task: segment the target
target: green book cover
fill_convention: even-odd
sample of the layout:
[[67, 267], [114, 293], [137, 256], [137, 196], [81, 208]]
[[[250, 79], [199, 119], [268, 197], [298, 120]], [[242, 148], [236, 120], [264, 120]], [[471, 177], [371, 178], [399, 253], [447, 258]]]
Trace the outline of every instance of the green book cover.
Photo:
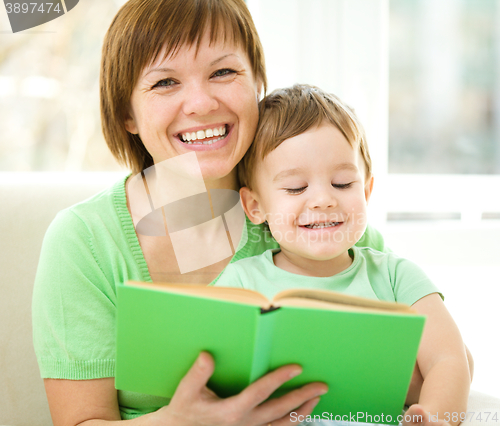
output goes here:
[[[305, 292], [287, 304], [284, 299], [271, 303], [255, 292], [239, 289], [130, 283], [118, 286], [117, 343], [115, 384], [117, 389], [126, 390], [170, 398], [182, 378], [190, 368], [201, 351], [208, 351], [215, 359], [215, 371], [208, 385], [221, 397], [234, 395], [264, 374], [285, 364], [296, 363], [303, 367], [303, 373], [285, 384], [276, 394], [281, 394], [307, 383], [321, 381], [328, 384], [329, 390], [322, 398], [312, 413], [327, 418], [379, 423], [398, 424], [397, 417], [401, 414], [414, 367], [425, 318], [400, 305], [340, 295], [342, 305], [316, 300], [306, 300], [305, 306], [299, 306]], [[261, 300], [240, 297], [241, 292], [258, 295]], [[307, 293], [339, 295], [332, 292], [308, 290]], [[221, 296], [224, 290], [229, 290], [230, 296]], [[359, 307], [366, 302], [368, 307]]]

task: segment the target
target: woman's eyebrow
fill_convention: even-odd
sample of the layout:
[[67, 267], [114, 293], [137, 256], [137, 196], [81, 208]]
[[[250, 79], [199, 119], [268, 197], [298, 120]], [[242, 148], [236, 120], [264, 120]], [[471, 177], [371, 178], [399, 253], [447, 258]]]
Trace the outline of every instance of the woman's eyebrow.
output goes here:
[[156, 68], [149, 70], [145, 75], [144, 73], [144, 77], [150, 74], [150, 73], [157, 72], [173, 72], [174, 70], [170, 68]]
[[220, 62], [228, 57], [233, 56], [234, 56], [238, 59], [240, 59], [238, 55], [234, 53], [230, 53], [225, 55], [224, 55], [217, 59], [216, 59], [210, 63], [210, 66], [213, 66]]

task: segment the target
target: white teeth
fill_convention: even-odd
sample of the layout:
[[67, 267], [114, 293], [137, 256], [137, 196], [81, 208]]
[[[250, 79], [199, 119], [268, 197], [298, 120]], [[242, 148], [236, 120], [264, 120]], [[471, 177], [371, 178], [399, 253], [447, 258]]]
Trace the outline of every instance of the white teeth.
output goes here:
[[216, 139], [211, 140], [202, 142], [200, 141], [191, 141], [185, 142], [186, 144], [209, 145], [210, 145], [223, 139], [224, 137], [222, 136]]
[[337, 225], [341, 222], [328, 222], [324, 223], [320, 223], [307, 225], [304, 226], [310, 229], [315, 229], [328, 227], [332, 227]]
[[[182, 141], [187, 143], [191, 141], [195, 142], [195, 141], [213, 137], [222, 136], [226, 135], [226, 126], [220, 126], [222, 127], [210, 129], [200, 130], [196, 132], [190, 132], [179, 134]], [[204, 143], [210, 144], [215, 141], [209, 141]]]

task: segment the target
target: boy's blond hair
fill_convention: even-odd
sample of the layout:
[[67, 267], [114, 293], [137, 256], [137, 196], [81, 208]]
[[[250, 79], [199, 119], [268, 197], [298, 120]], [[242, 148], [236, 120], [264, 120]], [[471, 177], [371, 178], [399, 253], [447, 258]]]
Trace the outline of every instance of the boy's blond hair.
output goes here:
[[331, 124], [338, 128], [353, 148], [358, 149], [365, 164], [365, 179], [371, 178], [371, 161], [368, 149], [364, 130], [353, 110], [346, 105], [333, 94], [329, 94], [318, 88], [310, 85], [297, 84], [289, 88], [277, 89], [263, 99], [259, 106], [259, 122], [254, 141], [238, 167], [238, 175], [241, 186], [252, 188], [254, 171], [257, 162], [262, 160], [285, 140], [296, 136], [305, 132], [311, 128], [326, 122]]

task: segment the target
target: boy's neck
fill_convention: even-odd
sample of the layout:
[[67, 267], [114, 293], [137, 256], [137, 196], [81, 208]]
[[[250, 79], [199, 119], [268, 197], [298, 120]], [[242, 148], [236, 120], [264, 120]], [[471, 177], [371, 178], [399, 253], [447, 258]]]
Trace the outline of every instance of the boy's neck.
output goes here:
[[351, 265], [353, 260], [348, 251], [345, 252], [333, 259], [327, 260], [316, 260], [305, 258], [282, 250], [274, 256], [273, 259], [275, 266], [288, 272], [299, 275], [318, 277], [327, 277], [335, 275], [347, 269]]

